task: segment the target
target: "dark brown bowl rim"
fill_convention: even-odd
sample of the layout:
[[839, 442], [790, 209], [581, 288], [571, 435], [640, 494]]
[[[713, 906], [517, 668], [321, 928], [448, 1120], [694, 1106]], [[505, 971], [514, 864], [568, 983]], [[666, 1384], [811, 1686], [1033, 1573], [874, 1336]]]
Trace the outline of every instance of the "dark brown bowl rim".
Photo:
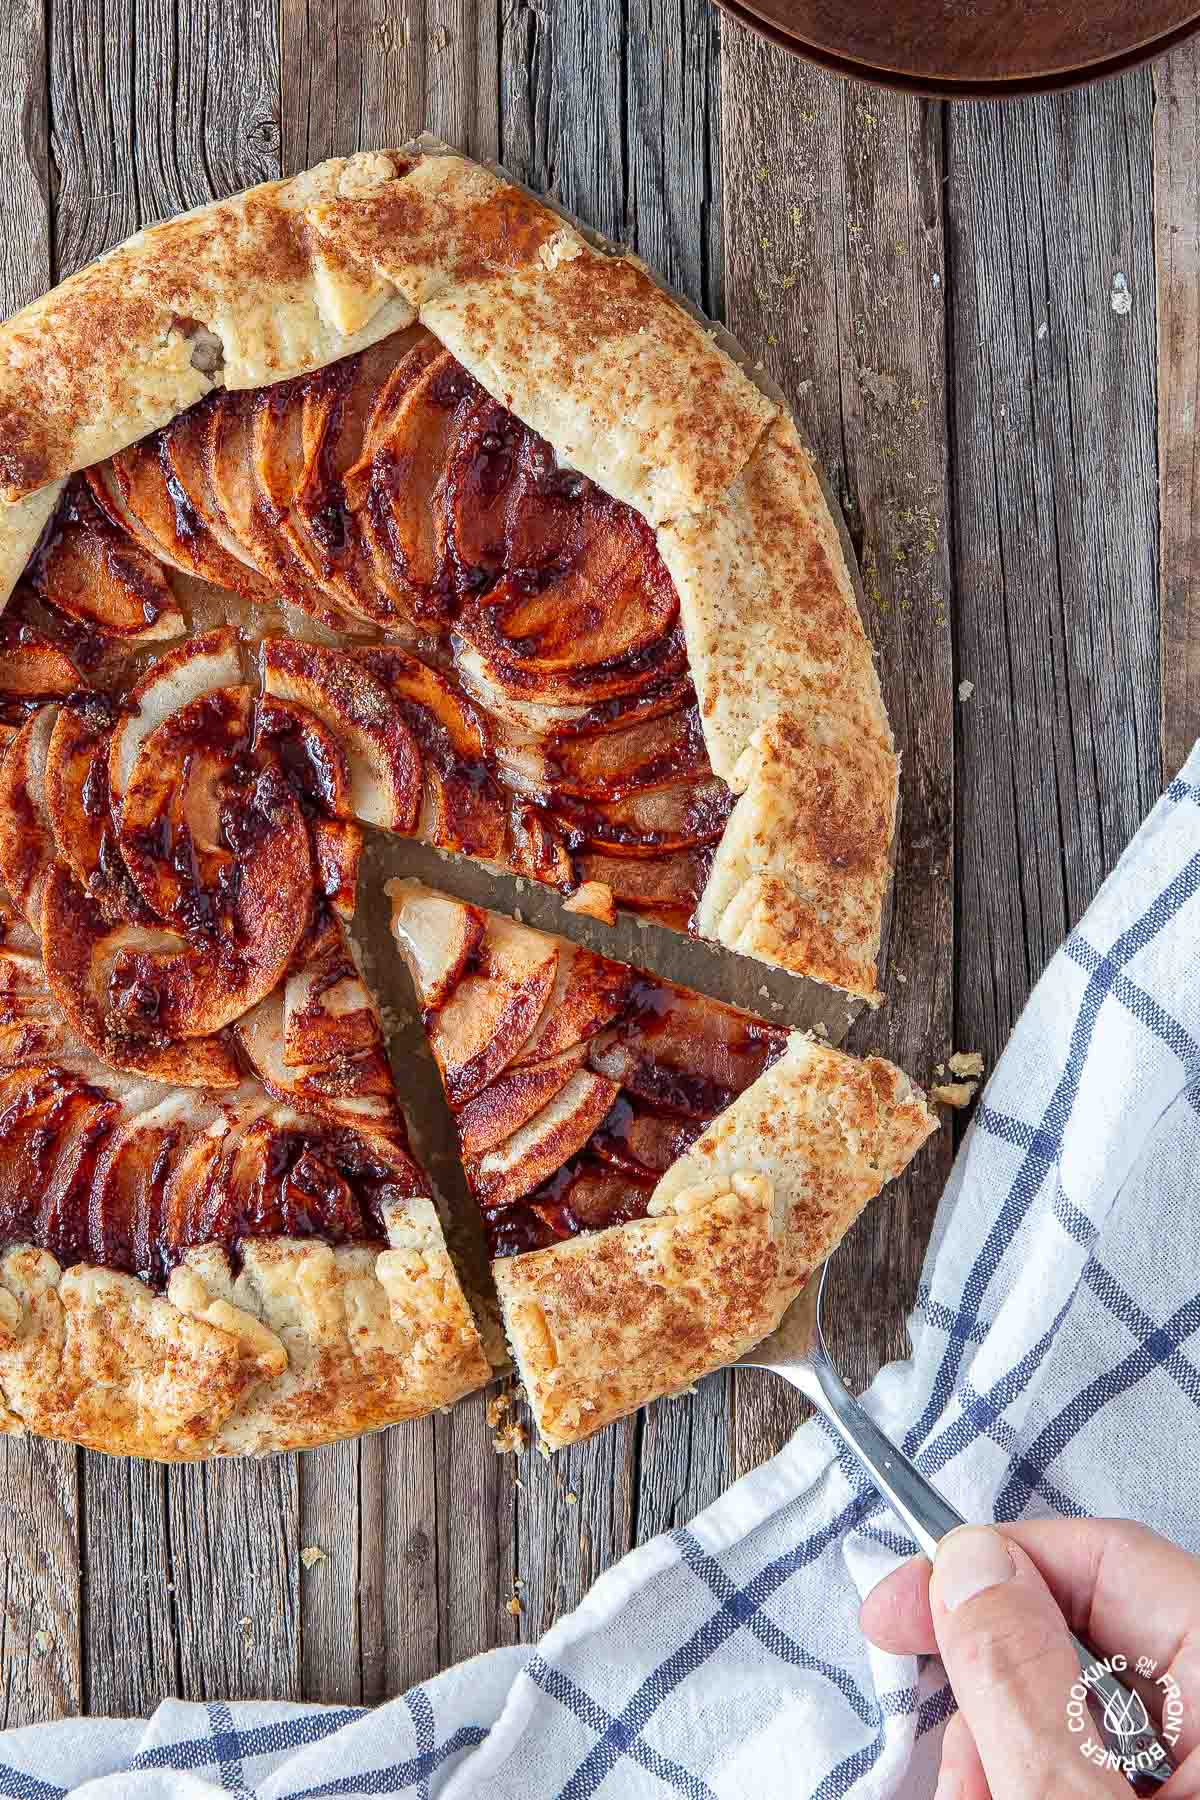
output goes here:
[[1038, 94], [1058, 92], [1104, 80], [1126, 73], [1164, 54], [1200, 31], [1200, 11], [1189, 21], [1128, 52], [1081, 66], [1075, 70], [1056, 71], [1047, 75], [982, 81], [906, 74], [841, 57], [798, 36], [792, 36], [777, 25], [759, 17], [738, 0], [714, 0], [719, 9], [766, 40], [837, 75], [900, 92], [935, 99], [979, 99], [1010, 100]]

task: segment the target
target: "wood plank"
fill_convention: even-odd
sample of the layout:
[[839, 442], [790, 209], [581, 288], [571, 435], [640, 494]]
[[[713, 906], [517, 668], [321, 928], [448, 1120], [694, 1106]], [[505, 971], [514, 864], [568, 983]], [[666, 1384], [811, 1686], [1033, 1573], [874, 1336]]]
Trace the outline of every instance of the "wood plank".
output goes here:
[[[240, 1464], [171, 1471], [138, 1462], [88, 1456], [82, 1490], [86, 1577], [82, 1610], [88, 1648], [86, 1705], [94, 1713], [135, 1713], [150, 1710], [165, 1695], [290, 1695], [299, 1691], [299, 1530], [295, 1458], [268, 1469]], [[59, 181], [53, 221], [56, 273], [66, 275], [142, 225], [278, 172], [275, 109], [278, 80], [270, 7], [260, 3], [232, 11], [200, 0], [139, 0], [132, 30], [127, 7], [104, 0], [55, 0], [51, 12], [51, 144]], [[128, 1656], [132, 1607], [140, 1655]]]
[[1041, 969], [1112, 866], [1161, 786], [1159, 610], [1157, 605], [1154, 274], [1151, 220], [1151, 76], [1144, 71], [1083, 91], [996, 108], [956, 107], [948, 113], [948, 224], [954, 358], [952, 428], [956, 529], [955, 593], [959, 670], [976, 688], [959, 713], [958, 1039], [993, 1059]]
[[499, 153], [498, 62], [499, 7], [496, 0], [407, 0], [383, 10], [365, 0], [280, 0], [280, 50], [282, 74], [282, 157], [285, 171], [299, 170], [327, 156], [398, 145], [425, 129], [473, 155], [493, 160]]
[[[940, 109], [827, 76], [784, 55], [730, 22], [721, 33], [727, 307], [728, 324], [780, 383], [842, 506], [864, 575], [864, 623], [878, 650], [886, 700], [903, 760], [895, 884], [885, 949], [885, 1009], [862, 1018], [848, 1041], [852, 1050], [887, 1054], [923, 1081], [949, 1050], [951, 1026], [954, 682], [949, 605]], [[840, 1257], [829, 1307], [838, 1363], [857, 1386], [905, 1347], [904, 1316], [912, 1301], [930, 1222], [951, 1154], [950, 1132], [943, 1132], [855, 1230]], [[782, 1385], [749, 1371], [736, 1377], [736, 1466], [742, 1472], [778, 1449], [803, 1414], [803, 1403]], [[753, 132], [729, 129], [729, 121], [753, 119]]]
[[1160, 482], [1160, 571], [1163, 633], [1163, 774], [1168, 779], [1176, 773], [1200, 734], [1200, 136], [1200, 44], [1195, 40], [1154, 64], [1154, 215], [1157, 276], [1158, 358], [1158, 439]]
[[[0, 1449], [0, 1564], [4, 1568], [0, 1621], [0, 1728], [9, 1729], [78, 1711], [83, 1687], [79, 1615], [80, 1579], [78, 1453], [70, 1446], [6, 1436]], [[0, 66], [7, 76], [0, 111], [0, 161], [5, 171], [4, 230], [0, 238], [0, 309], [6, 316], [42, 292], [52, 281], [46, 96], [47, 74], [44, 7], [36, 0], [21, 0], [0, 10]]]

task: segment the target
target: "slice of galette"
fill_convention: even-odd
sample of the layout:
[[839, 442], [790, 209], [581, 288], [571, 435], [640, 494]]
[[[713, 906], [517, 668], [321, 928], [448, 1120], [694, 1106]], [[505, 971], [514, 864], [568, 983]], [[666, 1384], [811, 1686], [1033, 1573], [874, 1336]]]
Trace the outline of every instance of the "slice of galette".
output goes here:
[[576, 1441], [638, 1406], [734, 1359], [767, 1333], [867, 1202], [901, 1171], [936, 1125], [923, 1096], [896, 1067], [876, 1057], [862, 1061], [581, 947], [407, 881], [392, 884], [394, 934], [415, 983], [429, 1042], [454, 1113], [469, 1183], [480, 1207], [510, 1343], [543, 1439], [552, 1448]]

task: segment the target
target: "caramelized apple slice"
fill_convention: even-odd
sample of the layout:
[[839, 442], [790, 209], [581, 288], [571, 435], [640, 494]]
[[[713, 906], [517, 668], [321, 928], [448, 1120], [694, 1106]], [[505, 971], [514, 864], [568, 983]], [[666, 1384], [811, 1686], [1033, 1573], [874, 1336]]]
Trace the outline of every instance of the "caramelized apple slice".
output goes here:
[[[463, 944], [475, 928], [472, 909], [429, 893], [417, 884], [396, 883], [393, 889], [393, 930], [427, 1013], [428, 1038], [452, 1105], [463, 1105], [512, 1061], [535, 1028], [555, 983], [559, 952], [557, 942], [496, 915], [483, 914], [483, 932], [474, 950], [464, 957]], [[465, 913], [461, 931], [456, 931], [453, 910]], [[450, 968], [463, 969], [456, 981], [446, 980]], [[434, 1005], [430, 995], [444, 996]], [[438, 900], [452, 912], [439, 910]]]
[[53, 832], [46, 805], [45, 776], [49, 746], [59, 708], [48, 704], [34, 713], [9, 745], [0, 768], [0, 870], [6, 889], [34, 930], [40, 930], [45, 886], [56, 861]]
[[558, 1094], [505, 1142], [478, 1157], [465, 1157], [465, 1166], [474, 1191], [483, 1205], [496, 1206], [512, 1202], [536, 1188], [586, 1144], [617, 1099], [618, 1085], [583, 1068], [572, 1076]]
[[544, 1219], [552, 1215], [552, 1209], [561, 1208], [569, 1217], [569, 1232], [604, 1229], [646, 1215], [657, 1177], [640, 1177], [604, 1164], [586, 1153], [557, 1175], [540, 1191], [530, 1196], [526, 1206]]
[[319, 809], [335, 819], [351, 818], [351, 779], [349, 763], [338, 736], [321, 718], [301, 705], [266, 695], [260, 702], [256, 712], [254, 740], [256, 748], [268, 748], [279, 762], [306, 809]]
[[564, 838], [553, 819], [539, 806], [514, 796], [510, 804], [509, 866], [518, 874], [567, 890], [575, 885], [575, 865]]
[[416, 742], [399, 709], [384, 687], [347, 652], [306, 643], [272, 639], [262, 645], [263, 687], [267, 695], [298, 703], [324, 723], [343, 748], [350, 770], [350, 807], [358, 819], [401, 833], [411, 832], [416, 822], [421, 789], [421, 764]]
[[482, 949], [486, 916], [479, 908], [445, 897], [416, 882], [392, 881], [386, 889], [392, 902], [392, 928], [413, 980], [421, 1007], [432, 1011], [444, 1006], [470, 967], [475, 964]]
[[362, 830], [352, 822], [316, 817], [310, 823], [317, 895], [328, 903], [332, 911], [348, 924], [355, 914], [358, 875], [363, 839]]
[[211, 432], [211, 402], [205, 401], [181, 415], [159, 434], [161, 464], [178, 521], [190, 517], [198, 526], [183, 538], [185, 553], [198, 565], [196, 571], [212, 582], [250, 598], [274, 598], [273, 586], [259, 571], [230, 527], [211, 483], [208, 462], [208, 445]]
[[681, 1156], [687, 1152], [705, 1127], [704, 1120], [684, 1119], [653, 1110], [622, 1095], [591, 1140], [591, 1151], [602, 1161], [631, 1175], [655, 1180]]
[[342, 621], [295, 554], [288, 537], [279, 528], [277, 509], [267, 507], [256, 479], [254, 452], [254, 423], [261, 395], [251, 392], [220, 392], [209, 403], [206, 463], [212, 495], [230, 533], [244, 555], [275, 590], [313, 616], [331, 625]]
[[99, 1264], [162, 1281], [172, 1261], [165, 1201], [167, 1188], [177, 1159], [196, 1131], [203, 1129], [216, 1114], [216, 1108], [191, 1090], [169, 1095], [128, 1117], [112, 1132], [97, 1163], [91, 1186], [89, 1214], [89, 1253]]
[[28, 1240], [36, 1229], [40, 1208], [56, 1179], [60, 1158], [64, 1158], [63, 1176], [73, 1174], [78, 1165], [71, 1152], [79, 1130], [93, 1118], [104, 1099], [96, 1091], [52, 1065], [34, 1064], [0, 1073], [0, 1207], [0, 1228], [6, 1241]]
[[[510, 520], [523, 487], [539, 478], [546, 461], [545, 448], [512, 413], [489, 398], [466, 419], [452, 454], [446, 485], [455, 557], [470, 590], [489, 588], [509, 561]], [[571, 527], [567, 521], [563, 539], [569, 537]]]
[[611, 1038], [602, 1036], [589, 1051], [590, 1065], [659, 1111], [681, 1118], [713, 1118], [754, 1081], [786, 1048], [786, 1031], [670, 983], [643, 977], [634, 993], [635, 1003]]
[[591, 1038], [618, 1018], [633, 995], [638, 978], [634, 969], [579, 946], [562, 943], [556, 981], [537, 1030], [514, 1060], [514, 1067], [549, 1059]]
[[[49, 701], [86, 695], [89, 686], [66, 653], [36, 628], [10, 617], [0, 621], [0, 713], [13, 723], [22, 724], [32, 707]], [[97, 705], [102, 701], [103, 696], [96, 696]]]
[[82, 886], [89, 887], [100, 878], [104, 836], [109, 822], [108, 761], [110, 732], [92, 723], [72, 708], [59, 708], [49, 740], [44, 779], [45, 804], [58, 855], [67, 863]]
[[369, 647], [354, 653], [394, 698], [420, 749], [423, 766], [423, 803], [418, 829], [423, 841], [495, 861], [503, 858], [506, 832], [504, 797], [489, 767], [491, 736], [484, 714], [440, 673], [395, 646]]
[[293, 1067], [359, 1056], [382, 1047], [382, 1035], [375, 1006], [363, 982], [342, 929], [334, 918], [320, 915], [287, 976], [283, 988], [283, 1060]]
[[477, 1157], [501, 1144], [530, 1120], [560, 1092], [582, 1066], [586, 1047], [580, 1044], [545, 1061], [518, 1067], [514, 1065], [461, 1108], [456, 1115], [456, 1124], [464, 1156]]
[[110, 751], [109, 778], [112, 809], [117, 817], [138, 752], [146, 738], [164, 719], [208, 690], [236, 685], [242, 677], [236, 633], [223, 627], [191, 639], [160, 657], [126, 695], [126, 710], [114, 730]]
[[234, 1029], [247, 1058], [272, 1096], [288, 1104], [332, 1121], [378, 1130], [394, 1130], [399, 1120], [391, 1071], [381, 1041], [356, 1057], [340, 1057], [331, 1061], [289, 1064], [284, 1058], [284, 996], [278, 989], [246, 1014]]
[[345, 359], [309, 378], [305, 391], [302, 426], [303, 467], [289, 519], [293, 535], [303, 535], [310, 563], [327, 589], [352, 611], [370, 619], [386, 620], [394, 611], [392, 600], [377, 584], [369, 552], [362, 542], [357, 522], [347, 500], [343, 482], [361, 455], [368, 422], [387, 379], [421, 334], [419, 329], [391, 335], [356, 356]]
[[256, 1080], [246, 1080], [230, 1093], [222, 1095], [219, 1114], [202, 1134], [189, 1137], [178, 1147], [164, 1187], [162, 1211], [166, 1241], [178, 1255], [190, 1246], [218, 1241], [232, 1246], [233, 1236], [221, 1237], [221, 1221], [228, 1218], [235, 1204], [230, 1179], [239, 1144], [258, 1119], [274, 1109], [277, 1103]]
[[187, 413], [163, 430], [115, 454], [109, 465], [124, 507], [140, 526], [143, 540], [166, 546], [171, 563], [189, 573], [233, 592], [260, 592], [261, 584], [244, 563], [224, 549], [214, 537], [173, 468], [171, 446], [176, 433], [189, 431]]
[[579, 884], [595, 882], [609, 888], [620, 907], [647, 915], [680, 930], [686, 929], [706, 882], [712, 853], [706, 848], [683, 850], [642, 859], [585, 849], [575, 856], [575, 873]]
[[82, 475], [100, 511], [154, 560], [181, 572], [191, 573], [190, 563], [171, 547], [171, 541], [161, 541], [130, 509], [124, 499], [122, 485], [110, 460], [82, 471]]
[[223, 807], [240, 803], [232, 797], [235, 789], [249, 790], [254, 780], [251, 770], [239, 771], [250, 749], [253, 703], [252, 690], [242, 685], [209, 690], [165, 718], [143, 742], [129, 776], [122, 803], [119, 842], [124, 863], [143, 898], [158, 918], [180, 932], [211, 936], [218, 932], [226, 895], [234, 881], [234, 858], [223, 824]]
[[313, 879], [310, 843], [304, 818], [291, 790], [268, 768], [225, 779], [218, 809], [219, 840], [229, 853], [214, 852], [215, 889], [203, 889], [204, 868], [193, 874], [196, 841], [186, 844], [186, 882], [171, 922], [188, 930], [189, 943], [122, 949], [113, 962], [109, 985], [110, 1008], [115, 1015], [147, 1021], [172, 1038], [207, 1035], [220, 1030], [269, 993], [283, 975], [305, 933], [310, 915]]
[[712, 776], [706, 781], [691, 780], [633, 792], [614, 802], [580, 800], [569, 794], [556, 794], [550, 808], [580, 845], [601, 850], [614, 858], [656, 855], [717, 841], [724, 830], [736, 797], [719, 777]]
[[697, 706], [693, 704], [660, 716], [636, 716], [617, 729], [587, 736], [572, 736], [555, 742], [549, 754], [549, 779], [556, 793], [614, 802], [633, 792], [691, 778], [712, 776]]
[[140, 641], [179, 636], [185, 624], [160, 564], [124, 532], [114, 528], [81, 478], [76, 478], [68, 487], [43, 555], [34, 564], [34, 584], [38, 593], [71, 620], [114, 637]]
[[381, 392], [368, 427], [360, 461], [346, 476], [345, 495], [358, 520], [382, 586], [411, 619], [438, 621], [445, 616], [452, 577], [449, 567], [445, 494], [447, 471], [456, 443], [472, 414], [487, 404], [482, 390], [447, 350], [421, 344], [401, 362]]
[[110, 981], [122, 959], [132, 956], [152, 965], [154, 957], [172, 952], [179, 940], [129, 925], [110, 926], [93, 900], [83, 895], [64, 866], [56, 866], [46, 884], [43, 903], [42, 954], [51, 991], [75, 1034], [109, 1067], [180, 1085], [218, 1089], [235, 1087], [240, 1079], [235, 1057], [223, 1036], [212, 1035], [174, 1042], [157, 1020], [156, 990], [145, 984], [131, 995], [136, 1004], [120, 1004], [131, 992], [120, 981], [110, 994]]
[[[476, 603], [463, 609], [455, 624], [456, 643], [469, 644], [475, 654], [472, 666], [466, 667], [460, 650], [456, 656], [466, 684], [482, 698], [487, 689], [498, 690], [512, 702], [536, 703], [547, 730], [553, 717], [543, 709], [574, 704], [588, 709], [624, 703], [633, 711], [632, 697], [658, 689], [664, 681], [687, 671], [686, 651], [681, 630], [675, 625], [643, 649], [622, 657], [589, 664], [582, 659], [574, 664], [565, 649], [553, 660], [518, 655], [499, 627], [506, 615], [497, 613], [489, 604]], [[526, 712], [527, 721], [538, 729], [538, 712]]]

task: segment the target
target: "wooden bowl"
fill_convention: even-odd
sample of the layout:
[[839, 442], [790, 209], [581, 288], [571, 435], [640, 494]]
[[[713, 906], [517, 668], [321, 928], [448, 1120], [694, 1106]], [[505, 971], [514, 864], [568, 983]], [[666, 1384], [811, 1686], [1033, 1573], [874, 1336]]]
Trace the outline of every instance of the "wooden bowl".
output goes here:
[[843, 75], [934, 97], [1002, 98], [1057, 89], [1118, 74], [1164, 52], [1200, 28], [1199, 0], [930, 0], [785, 0], [716, 0], [721, 9], [778, 45]]

